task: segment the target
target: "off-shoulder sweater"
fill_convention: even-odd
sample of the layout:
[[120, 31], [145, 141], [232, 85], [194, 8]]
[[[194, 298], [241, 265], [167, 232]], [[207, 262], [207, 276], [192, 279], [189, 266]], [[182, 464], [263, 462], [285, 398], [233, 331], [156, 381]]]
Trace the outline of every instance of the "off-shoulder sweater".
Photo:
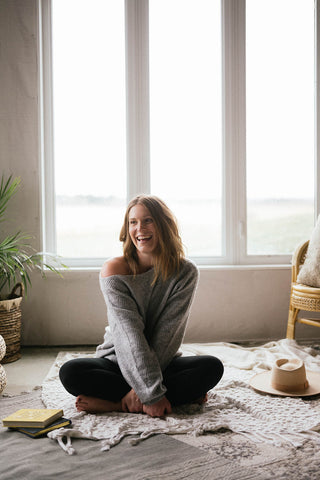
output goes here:
[[105, 332], [103, 343], [97, 347], [96, 357], [105, 357], [118, 364], [126, 381], [135, 391], [143, 404], [150, 405], [160, 400], [166, 394], [162, 373], [178, 353], [184, 335], [189, 314], [198, 281], [198, 269], [190, 260], [184, 259], [177, 274], [164, 281], [159, 279], [152, 285], [154, 274], [153, 268], [139, 275], [116, 275], [105, 277], [100, 277], [100, 285], [107, 307], [108, 325]]

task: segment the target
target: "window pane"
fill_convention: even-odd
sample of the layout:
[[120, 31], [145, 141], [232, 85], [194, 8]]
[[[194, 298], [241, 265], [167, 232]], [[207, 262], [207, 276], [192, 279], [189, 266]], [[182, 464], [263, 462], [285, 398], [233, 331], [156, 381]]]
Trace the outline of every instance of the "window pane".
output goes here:
[[314, 215], [314, 24], [314, 0], [247, 0], [246, 15], [247, 38], [246, 42], [247, 80], [247, 210], [248, 254], [291, 254], [298, 243], [308, 238], [313, 227]]
[[217, 256], [222, 254], [222, 184], [221, 133], [222, 128], [221, 111], [221, 23], [220, 0], [150, 0], [150, 107], [151, 151], [151, 191], [165, 200], [177, 216], [181, 229], [182, 237], [189, 256]]
[[54, 138], [57, 248], [58, 254], [67, 257], [104, 257], [118, 254], [120, 245], [117, 241], [126, 201], [126, 165], [125, 148], [126, 144], [125, 121], [125, 69], [124, 46], [124, 3], [117, 0], [52, 0], [54, 112]]

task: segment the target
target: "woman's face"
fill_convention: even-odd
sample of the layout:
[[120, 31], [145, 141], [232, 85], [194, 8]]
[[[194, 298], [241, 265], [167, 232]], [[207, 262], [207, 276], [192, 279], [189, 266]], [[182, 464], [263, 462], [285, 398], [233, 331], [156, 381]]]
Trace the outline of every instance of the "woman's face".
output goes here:
[[154, 220], [149, 211], [145, 206], [141, 204], [137, 204], [130, 209], [129, 216], [129, 234], [133, 243], [137, 250], [138, 254], [151, 255], [154, 253], [158, 244], [158, 236], [154, 222]]

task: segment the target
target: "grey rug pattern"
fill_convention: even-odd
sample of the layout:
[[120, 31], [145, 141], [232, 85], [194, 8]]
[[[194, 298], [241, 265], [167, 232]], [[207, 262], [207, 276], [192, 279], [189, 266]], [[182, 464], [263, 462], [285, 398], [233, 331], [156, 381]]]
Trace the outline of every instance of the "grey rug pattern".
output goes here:
[[[246, 467], [239, 467], [238, 462], [232, 462], [216, 453], [207, 452], [163, 434], [154, 436], [135, 446], [131, 446], [126, 439], [108, 452], [101, 452], [97, 445], [98, 441], [75, 439], [77, 454], [72, 456], [68, 455], [59, 447], [55, 441], [47, 438], [32, 439], [18, 432], [11, 431], [0, 426], [0, 435], [1, 450], [0, 459], [0, 480], [51, 480], [59, 478], [59, 480], [98, 480], [102, 479], [115, 480], [129, 479], [136, 480], [179, 480], [186, 479], [195, 480], [214, 479], [238, 480], [256, 478]], [[20, 408], [43, 408], [39, 390], [34, 392], [11, 398], [0, 397], [0, 406], [1, 418]]]
[[[77, 455], [69, 456], [58, 447], [56, 442], [48, 438], [32, 439], [17, 432], [9, 431], [1, 426], [0, 431], [1, 452], [0, 457], [0, 480], [22, 479], [27, 480], [49, 480], [58, 478], [62, 480], [98, 480], [102, 479], [119, 480], [130, 478], [134, 480], [213, 480], [217, 479], [232, 480], [269, 480], [273, 479], [284, 480], [319, 480], [320, 450], [315, 443], [308, 441], [298, 448], [293, 447], [274, 447], [267, 444], [255, 443], [241, 435], [222, 430], [218, 433], [192, 437], [188, 435], [169, 436], [165, 435], [156, 435], [135, 446], [131, 446], [126, 439], [108, 452], [101, 452], [96, 441], [76, 439]], [[0, 397], [0, 408], [1, 418], [20, 408], [38, 408], [43, 406], [40, 396], [41, 390], [10, 398]]]
[[267, 480], [275, 479], [280, 480], [320, 480], [320, 453], [318, 444], [311, 441], [307, 441], [300, 447], [274, 446], [264, 443], [255, 443], [243, 436], [229, 431], [222, 431], [213, 435], [205, 435], [197, 437], [192, 437], [184, 435], [174, 436], [174, 438], [187, 443], [198, 448], [209, 455], [217, 455], [232, 463], [237, 463], [239, 467], [247, 469], [254, 474], [253, 478]]

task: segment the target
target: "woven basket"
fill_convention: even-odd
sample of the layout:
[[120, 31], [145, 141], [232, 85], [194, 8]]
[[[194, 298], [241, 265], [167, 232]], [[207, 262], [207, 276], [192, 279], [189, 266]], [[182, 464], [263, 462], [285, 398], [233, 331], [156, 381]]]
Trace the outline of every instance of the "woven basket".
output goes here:
[[[17, 283], [10, 294], [6, 299], [0, 300], [0, 334], [4, 338], [6, 345], [6, 354], [1, 363], [8, 363], [13, 362], [21, 358], [21, 309], [20, 305], [24, 294], [24, 288], [22, 283]], [[16, 290], [20, 287], [20, 295], [16, 295]]]

